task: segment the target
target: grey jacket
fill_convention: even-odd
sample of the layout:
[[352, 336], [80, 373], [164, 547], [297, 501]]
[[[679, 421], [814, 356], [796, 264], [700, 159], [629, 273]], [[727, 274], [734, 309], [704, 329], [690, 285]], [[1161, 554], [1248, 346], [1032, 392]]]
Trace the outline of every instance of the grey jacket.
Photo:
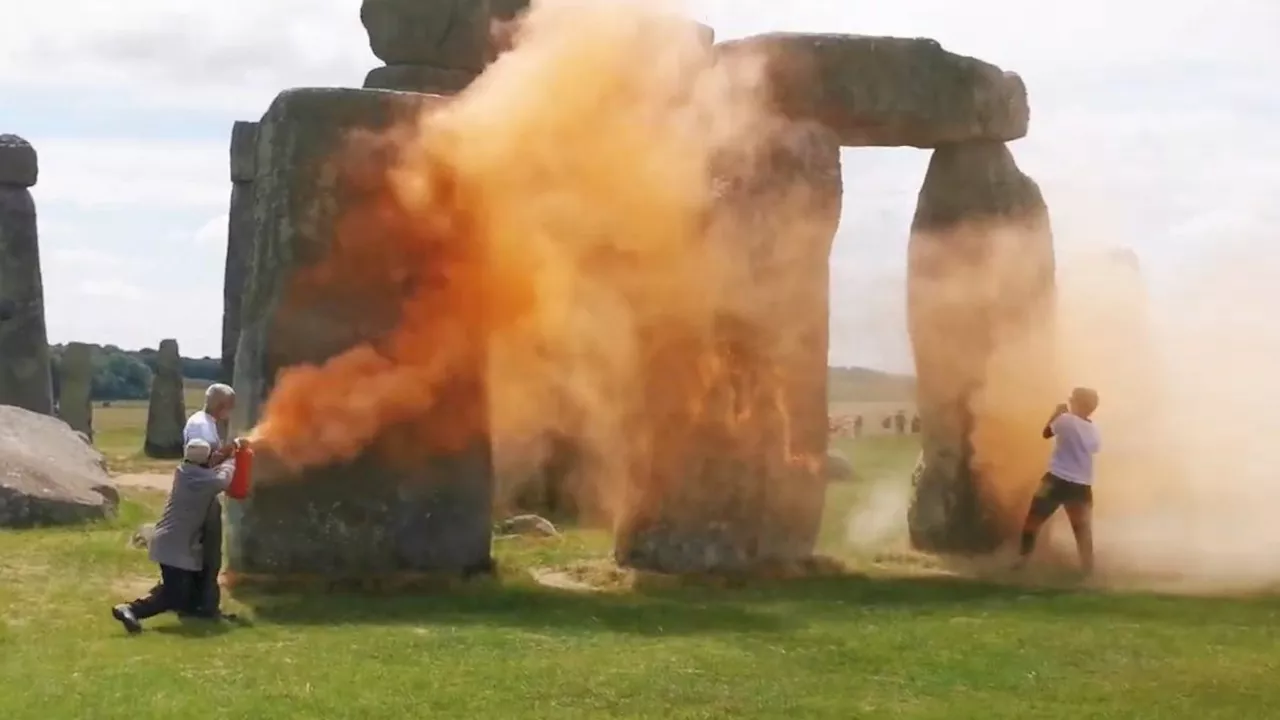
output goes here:
[[229, 485], [234, 471], [234, 462], [228, 461], [214, 468], [182, 463], [175, 471], [172, 488], [161, 516], [155, 525], [155, 533], [150, 548], [150, 559], [156, 563], [190, 571], [200, 571], [204, 566], [203, 527], [211, 505]]

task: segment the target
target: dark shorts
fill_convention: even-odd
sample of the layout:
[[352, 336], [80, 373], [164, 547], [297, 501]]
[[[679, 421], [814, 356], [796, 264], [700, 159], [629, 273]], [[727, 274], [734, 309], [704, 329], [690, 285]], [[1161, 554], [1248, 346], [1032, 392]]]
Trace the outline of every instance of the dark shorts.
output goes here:
[[1061, 506], [1091, 508], [1093, 504], [1092, 487], [1067, 481], [1046, 472], [1042, 479], [1038, 490], [1031, 504], [1030, 514], [1040, 518], [1048, 518]]

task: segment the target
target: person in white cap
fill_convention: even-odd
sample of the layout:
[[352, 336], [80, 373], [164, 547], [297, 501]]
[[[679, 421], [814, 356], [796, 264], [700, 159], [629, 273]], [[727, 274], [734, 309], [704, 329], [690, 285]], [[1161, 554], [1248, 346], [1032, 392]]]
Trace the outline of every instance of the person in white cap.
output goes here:
[[206, 440], [196, 438], [185, 444], [183, 461], [175, 471], [169, 496], [161, 516], [155, 525], [154, 534], [150, 547], [150, 558], [159, 565], [161, 580], [146, 597], [112, 607], [112, 615], [131, 634], [142, 631], [141, 621], [168, 611], [196, 613], [202, 601], [201, 572], [204, 568], [203, 528], [209, 507], [230, 484], [234, 473], [234, 461], [213, 465], [214, 449]]

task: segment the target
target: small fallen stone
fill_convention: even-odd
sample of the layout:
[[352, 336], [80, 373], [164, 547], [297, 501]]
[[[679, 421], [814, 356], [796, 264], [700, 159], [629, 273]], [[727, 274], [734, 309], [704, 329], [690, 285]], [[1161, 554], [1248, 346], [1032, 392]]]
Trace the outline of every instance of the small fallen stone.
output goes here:
[[556, 527], [549, 521], [537, 515], [528, 514], [511, 517], [499, 523], [498, 530], [499, 534], [544, 537], [556, 537], [560, 535]]

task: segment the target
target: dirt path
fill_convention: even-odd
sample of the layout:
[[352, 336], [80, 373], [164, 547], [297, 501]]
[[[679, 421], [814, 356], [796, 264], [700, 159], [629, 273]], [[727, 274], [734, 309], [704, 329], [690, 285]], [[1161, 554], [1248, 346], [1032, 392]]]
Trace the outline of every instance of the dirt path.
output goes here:
[[172, 482], [172, 474], [162, 473], [130, 473], [118, 475], [112, 478], [117, 486], [148, 489], [166, 492], [170, 489]]

